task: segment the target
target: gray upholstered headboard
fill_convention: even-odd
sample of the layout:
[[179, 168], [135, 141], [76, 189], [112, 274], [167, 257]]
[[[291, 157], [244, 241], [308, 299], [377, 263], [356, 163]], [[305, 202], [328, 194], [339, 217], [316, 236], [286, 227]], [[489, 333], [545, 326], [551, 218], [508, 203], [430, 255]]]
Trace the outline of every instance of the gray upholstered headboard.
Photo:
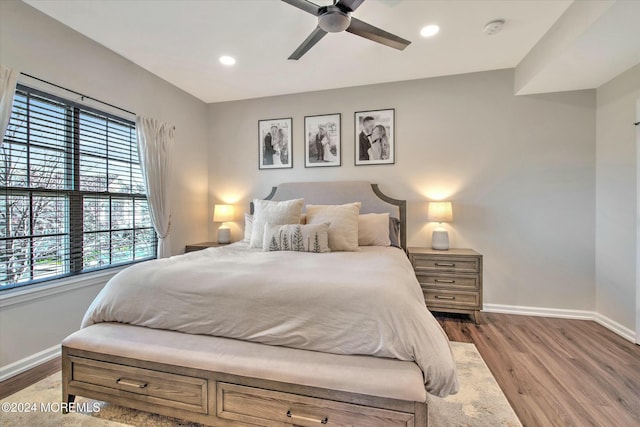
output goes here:
[[[284, 183], [272, 188], [271, 193], [264, 199], [280, 201], [300, 198], [304, 198], [306, 204], [342, 204], [360, 201], [362, 204], [360, 213], [389, 213], [391, 217], [400, 219], [400, 231], [401, 245], [406, 252], [406, 201], [392, 198], [383, 194], [376, 185], [365, 181], [331, 181], [329, 182], [306, 182]], [[251, 204], [251, 213], [253, 213], [253, 204]]]

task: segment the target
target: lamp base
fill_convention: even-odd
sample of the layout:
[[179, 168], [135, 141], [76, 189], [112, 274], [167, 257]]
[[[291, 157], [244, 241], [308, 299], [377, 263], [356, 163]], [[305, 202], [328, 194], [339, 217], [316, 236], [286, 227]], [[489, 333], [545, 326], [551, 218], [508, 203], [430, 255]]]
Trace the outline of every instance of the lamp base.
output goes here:
[[231, 239], [231, 237], [230, 228], [223, 225], [219, 227], [217, 234], [217, 239], [218, 243], [222, 244], [226, 244], [230, 243]]
[[432, 236], [432, 248], [436, 250], [449, 250], [449, 239], [448, 232], [443, 229], [434, 229]]

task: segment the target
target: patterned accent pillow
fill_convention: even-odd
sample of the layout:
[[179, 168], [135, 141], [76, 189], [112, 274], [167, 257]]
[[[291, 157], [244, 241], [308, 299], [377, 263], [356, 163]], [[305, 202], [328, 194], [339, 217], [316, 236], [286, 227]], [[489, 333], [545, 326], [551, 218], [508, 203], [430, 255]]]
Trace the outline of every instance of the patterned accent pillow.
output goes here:
[[263, 251], [295, 251], [321, 253], [330, 252], [328, 244], [328, 239], [329, 223], [305, 225], [298, 224], [278, 225], [266, 224], [264, 230]]

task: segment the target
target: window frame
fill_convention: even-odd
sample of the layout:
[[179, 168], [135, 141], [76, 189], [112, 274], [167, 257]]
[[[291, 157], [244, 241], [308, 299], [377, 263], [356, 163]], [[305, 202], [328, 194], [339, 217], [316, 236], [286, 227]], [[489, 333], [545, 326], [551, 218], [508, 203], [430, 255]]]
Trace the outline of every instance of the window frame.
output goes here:
[[[80, 160], [81, 152], [86, 154], [87, 148], [81, 146], [81, 125], [83, 113], [87, 113], [109, 123], [112, 121], [125, 126], [133, 133], [132, 144], [137, 144], [135, 122], [101, 110], [88, 106], [18, 83], [15, 96], [26, 96], [26, 105], [34, 97], [64, 105], [64, 144], [52, 146], [48, 146], [39, 141], [32, 142], [30, 108], [28, 106], [25, 127], [27, 134], [24, 140], [8, 140], [9, 144], [25, 146], [26, 186], [15, 186], [9, 181], [0, 187], [0, 197], [11, 197], [15, 195], [28, 195], [29, 223], [28, 234], [11, 236], [6, 233], [0, 237], [0, 245], [4, 245], [6, 241], [28, 239], [28, 279], [14, 283], [0, 282], [0, 292], [18, 288], [24, 289], [36, 284], [124, 266], [157, 258], [157, 236], [151, 223], [150, 212], [148, 226], [136, 227], [136, 207], [141, 200], [148, 202], [147, 194], [134, 192], [110, 191], [108, 182], [105, 191], [81, 190], [82, 166]], [[31, 147], [59, 151], [63, 160], [64, 182], [62, 188], [31, 187]], [[66, 206], [63, 232], [48, 234], [36, 235], [34, 228], [33, 197], [43, 195], [63, 197]], [[57, 237], [61, 239], [62, 262], [61, 273], [39, 278], [33, 275], [37, 260], [33, 242], [40, 237]], [[98, 233], [109, 233], [109, 260], [107, 264], [90, 267], [85, 267], [85, 236]], [[106, 199], [109, 204], [109, 228], [89, 231], [85, 229], [84, 203], [87, 198]], [[119, 262], [113, 262], [113, 245], [114, 233], [127, 232], [131, 233], [131, 259]], [[115, 228], [112, 220], [113, 208], [113, 200], [129, 200], [132, 208], [126, 217], [132, 227]], [[130, 157], [128, 161], [108, 156], [109, 139], [108, 132], [100, 142], [100, 147], [104, 148], [105, 153], [96, 152], [94, 156], [102, 159], [108, 177], [109, 161], [114, 159], [128, 164], [130, 179], [133, 183], [134, 165], [140, 165], [140, 159], [136, 162]], [[151, 255], [136, 259], [137, 236], [139, 231], [151, 233], [152, 238], [148, 245], [151, 249]], [[128, 149], [137, 150], [137, 146]]]

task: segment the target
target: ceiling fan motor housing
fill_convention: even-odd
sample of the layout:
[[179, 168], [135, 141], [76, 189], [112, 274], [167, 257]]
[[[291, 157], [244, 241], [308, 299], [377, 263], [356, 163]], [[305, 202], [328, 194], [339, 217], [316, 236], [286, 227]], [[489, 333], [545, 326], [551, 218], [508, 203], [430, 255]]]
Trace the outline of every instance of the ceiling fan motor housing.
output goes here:
[[332, 5], [319, 8], [318, 24], [321, 29], [327, 32], [335, 33], [344, 31], [349, 27], [351, 20], [349, 14], [338, 7], [334, 5]]

